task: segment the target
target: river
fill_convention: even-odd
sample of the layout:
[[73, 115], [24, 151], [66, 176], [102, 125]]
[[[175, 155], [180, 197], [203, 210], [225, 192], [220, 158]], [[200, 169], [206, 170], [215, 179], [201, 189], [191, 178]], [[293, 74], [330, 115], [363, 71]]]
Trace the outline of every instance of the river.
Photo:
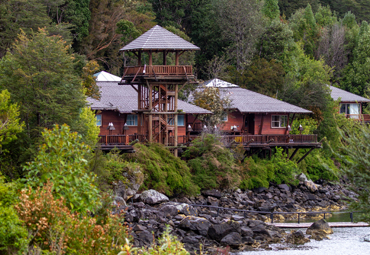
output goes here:
[[[355, 228], [333, 228], [334, 233], [328, 236], [332, 239], [328, 240], [319, 241], [313, 240], [303, 245], [296, 246], [292, 246], [287, 250], [279, 250], [279, 248], [282, 248], [281, 244], [275, 244], [269, 246], [273, 249], [268, 251], [264, 250], [259, 251], [243, 252], [237, 254], [240, 255], [363, 255], [370, 254], [370, 242], [364, 242], [363, 237], [370, 234], [370, 227], [357, 227]], [[300, 229], [305, 232], [307, 229]]]

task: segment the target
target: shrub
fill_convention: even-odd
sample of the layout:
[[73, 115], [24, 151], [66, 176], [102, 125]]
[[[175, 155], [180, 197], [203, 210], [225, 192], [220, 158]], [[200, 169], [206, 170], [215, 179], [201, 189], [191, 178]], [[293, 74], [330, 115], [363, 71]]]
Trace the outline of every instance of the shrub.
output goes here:
[[190, 170], [184, 161], [176, 157], [162, 145], [155, 143], [153, 143], [148, 146], [141, 144], [135, 144], [134, 146], [136, 153], [123, 155], [128, 162], [133, 163], [137, 162], [141, 167], [144, 174], [144, 183], [141, 188], [143, 189], [147, 189], [151, 188], [170, 196], [174, 194], [197, 194], [199, 191], [199, 187], [192, 182]]
[[225, 147], [216, 135], [210, 134], [205, 134], [193, 141], [191, 146], [184, 152], [183, 157], [188, 159], [188, 164], [192, 171], [194, 182], [202, 189], [221, 188], [231, 188], [238, 185], [239, 177], [239, 168], [235, 161], [234, 157], [230, 150]]
[[24, 223], [27, 228], [31, 240], [29, 245], [33, 252], [51, 252], [51, 254], [118, 254], [120, 246], [126, 244], [127, 233], [127, 229], [120, 224], [118, 217], [111, 216], [108, 212], [106, 219], [97, 222], [98, 219], [74, 213], [66, 206], [66, 201], [63, 197], [59, 198], [55, 198], [52, 191], [53, 187], [52, 182], [47, 182], [42, 188], [38, 187], [36, 191], [30, 189], [21, 191], [20, 201], [15, 207], [18, 212], [20, 218]]
[[278, 184], [284, 183], [289, 184], [296, 184], [294, 177], [299, 171], [296, 163], [287, 159], [286, 154], [284, 154], [282, 148], [276, 148], [276, 150], [271, 159], [272, 160], [264, 159], [260, 159], [256, 157], [252, 158], [247, 158], [243, 166], [244, 172], [243, 180], [240, 185], [240, 188], [245, 189], [251, 189], [259, 187], [264, 187], [268, 188], [270, 182]]
[[68, 125], [59, 126], [55, 125], [54, 129], [50, 130], [45, 129], [42, 135], [44, 142], [39, 148], [39, 152], [33, 162], [28, 163], [24, 170], [28, 171], [25, 184], [34, 187], [42, 186], [48, 179], [54, 184], [53, 188], [57, 197], [64, 197], [67, 205], [72, 211], [85, 212], [88, 210], [92, 211], [99, 205], [99, 192], [94, 184], [95, 180], [95, 176], [88, 171], [88, 162], [86, 159], [87, 155], [90, 151], [90, 147], [81, 142], [82, 137], [75, 132], [70, 132]]
[[132, 248], [132, 246], [128, 245], [124, 246], [121, 252], [117, 255], [127, 255], [133, 254], [152, 255], [160, 254], [183, 255], [187, 255], [191, 254], [189, 252], [185, 250], [184, 245], [179, 241], [178, 241], [176, 236], [172, 236], [170, 233], [170, 229], [167, 224], [166, 229], [162, 235], [159, 239], [157, 244], [155, 243], [151, 246], [147, 248], [143, 247], [144, 248]]
[[27, 249], [27, 245], [28, 241], [26, 228], [24, 228], [22, 223], [12, 205], [15, 201], [16, 195], [14, 189], [14, 185], [10, 183], [4, 183], [4, 179], [0, 175], [0, 254], [21, 254]]

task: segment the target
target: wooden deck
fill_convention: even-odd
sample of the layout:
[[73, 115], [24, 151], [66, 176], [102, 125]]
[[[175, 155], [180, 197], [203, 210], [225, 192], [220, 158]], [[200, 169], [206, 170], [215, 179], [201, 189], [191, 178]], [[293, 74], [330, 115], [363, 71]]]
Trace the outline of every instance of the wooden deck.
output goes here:
[[[287, 147], [290, 148], [321, 148], [321, 143], [317, 141], [317, 135], [225, 135], [221, 138], [227, 147], [231, 147], [237, 144], [243, 144], [245, 148]], [[140, 142], [148, 142], [148, 137], [145, 135], [99, 135], [99, 143], [102, 149], [108, 148], [108, 149], [116, 146], [117, 148], [128, 145], [136, 140]], [[187, 136], [178, 136], [177, 140], [180, 147], [188, 146], [192, 141], [198, 137], [194, 135]], [[169, 137], [167, 146], [175, 146], [174, 137]]]
[[[331, 228], [335, 228], [354, 227], [369, 227], [369, 224], [364, 222], [352, 223], [354, 222], [328, 222], [328, 223]], [[268, 225], [272, 225], [281, 228], [306, 228], [310, 227], [313, 223], [312, 222], [310, 223], [267, 223]]]
[[124, 74], [120, 83], [118, 83], [122, 85], [126, 84], [139, 83], [146, 83], [146, 80], [150, 80], [154, 81], [159, 80], [185, 80], [194, 79], [193, 70], [191, 65], [179, 65], [175, 66], [163, 65], [145, 65], [143, 66], [129, 66], [124, 68]]

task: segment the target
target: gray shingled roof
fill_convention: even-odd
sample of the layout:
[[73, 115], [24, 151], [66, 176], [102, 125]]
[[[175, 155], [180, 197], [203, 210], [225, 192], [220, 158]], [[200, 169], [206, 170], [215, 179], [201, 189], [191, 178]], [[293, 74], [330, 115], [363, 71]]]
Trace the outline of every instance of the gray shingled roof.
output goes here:
[[163, 28], [158, 25], [156, 25], [136, 39], [119, 50], [122, 51], [147, 50], [160, 50], [158, 51], [165, 50], [200, 50], [200, 48], [194, 45], [180, 37], [167, 30]]
[[[228, 97], [231, 101], [230, 109], [236, 109], [243, 113], [297, 113], [308, 114], [312, 112], [294, 105], [285, 102], [262, 94], [245, 89], [239, 87], [239, 86], [229, 83], [234, 86], [224, 87], [224, 81], [216, 79], [219, 80], [213, 84], [219, 84], [222, 86], [215, 86], [219, 88], [222, 97]], [[213, 80], [205, 82], [205, 84], [211, 84]]]
[[[100, 88], [101, 96], [100, 100], [89, 98], [87, 99], [89, 103], [92, 110], [116, 110], [122, 113], [131, 113], [138, 109], [137, 93], [131, 86], [125, 85], [118, 85], [118, 82], [105, 82], [97, 82], [97, 84]], [[210, 114], [211, 112], [197, 106], [187, 103], [183, 101], [179, 100], [178, 103], [178, 109], [182, 109], [184, 113], [195, 114]]]
[[341, 98], [341, 101], [344, 102], [370, 102], [370, 100], [368, 99], [357, 95], [346, 91], [332, 86], [330, 86], [331, 92], [331, 96], [333, 99], [334, 100], [338, 100], [336, 99]]

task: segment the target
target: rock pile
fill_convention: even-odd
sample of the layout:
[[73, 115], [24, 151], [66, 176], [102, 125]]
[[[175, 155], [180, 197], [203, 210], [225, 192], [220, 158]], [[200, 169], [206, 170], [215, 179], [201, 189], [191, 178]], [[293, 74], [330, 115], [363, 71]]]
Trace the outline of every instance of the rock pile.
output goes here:
[[[285, 241], [289, 243], [300, 244], [309, 241], [300, 231], [290, 233], [287, 237], [283, 230], [265, 223], [270, 221], [269, 215], [254, 213], [237, 212], [223, 208], [230, 208], [244, 210], [270, 212], [285, 212], [329, 210], [339, 210], [344, 206], [343, 199], [347, 196], [354, 196], [354, 194], [346, 190], [342, 186], [328, 183], [320, 185], [315, 184], [316, 190], [309, 187], [312, 183], [307, 184], [303, 181], [296, 187], [290, 187], [284, 184], [280, 185], [273, 185], [269, 188], [260, 188], [243, 192], [240, 190], [223, 192], [216, 190], [203, 191], [201, 195], [195, 197], [169, 198], [159, 192], [152, 190], [145, 191], [140, 195], [136, 194], [133, 198], [129, 200], [127, 206], [123, 205], [119, 210], [126, 210], [125, 220], [131, 228], [135, 246], [146, 246], [153, 242], [154, 238], [158, 238], [164, 230], [166, 225], [170, 226], [172, 234], [176, 235], [189, 251], [198, 251], [200, 243], [208, 252], [220, 247], [230, 246], [233, 250], [248, 250], [258, 247], [267, 248], [270, 243]], [[330, 231], [325, 228], [325, 224], [317, 223], [312, 229], [317, 225], [318, 230], [306, 233], [318, 240], [322, 240]], [[275, 215], [274, 220], [286, 220], [283, 215]]]

